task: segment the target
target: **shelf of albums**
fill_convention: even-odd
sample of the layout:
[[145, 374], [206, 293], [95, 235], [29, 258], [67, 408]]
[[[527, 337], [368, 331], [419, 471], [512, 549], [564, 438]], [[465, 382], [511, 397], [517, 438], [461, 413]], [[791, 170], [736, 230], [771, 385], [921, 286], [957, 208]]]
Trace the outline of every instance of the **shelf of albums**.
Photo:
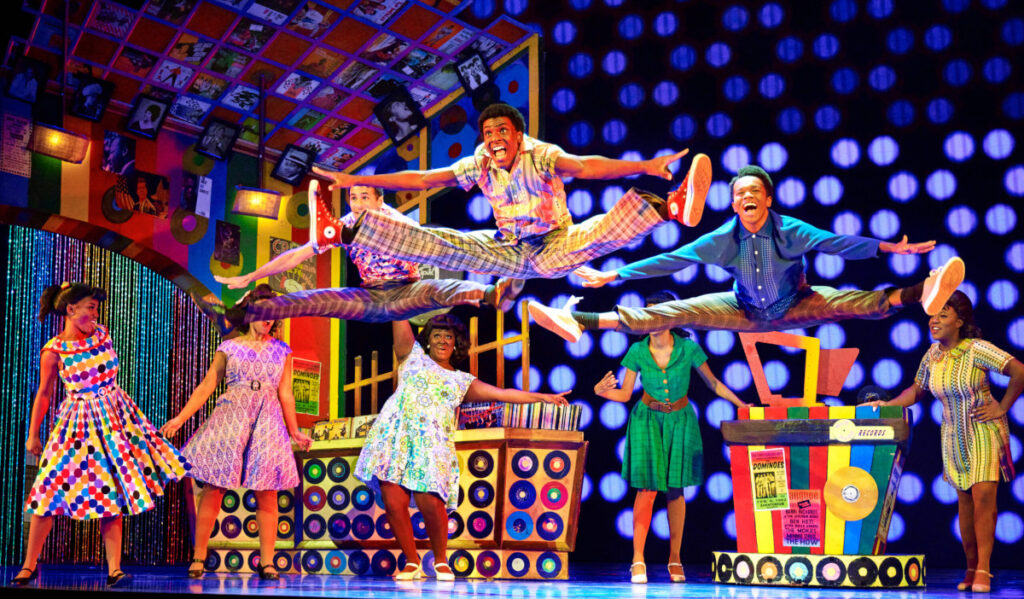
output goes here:
[[[460, 470], [458, 508], [449, 514], [449, 563], [457, 576], [470, 578], [529, 579], [567, 579], [569, 551], [574, 551], [587, 445], [579, 428], [580, 406], [492, 403], [463, 405], [454, 437]], [[295, 454], [302, 483], [293, 491], [279, 491], [279, 518], [275, 565], [283, 573], [386, 576], [395, 573], [405, 562], [389, 527], [379, 495], [352, 474], [366, 435], [376, 415], [367, 415], [320, 422], [313, 426], [314, 443], [309, 450]], [[210, 544], [207, 568], [219, 572], [251, 572], [258, 564], [258, 533], [253, 492], [240, 489], [226, 492]], [[410, 508], [415, 536], [427, 574], [432, 575], [433, 561], [423, 520], [415, 506]]]

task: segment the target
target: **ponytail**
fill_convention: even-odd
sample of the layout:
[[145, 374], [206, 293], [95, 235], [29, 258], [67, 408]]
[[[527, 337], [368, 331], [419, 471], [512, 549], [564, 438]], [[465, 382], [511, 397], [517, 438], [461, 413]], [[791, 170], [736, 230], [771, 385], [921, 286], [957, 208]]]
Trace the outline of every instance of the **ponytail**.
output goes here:
[[106, 299], [107, 295], [104, 289], [83, 283], [71, 283], [65, 282], [58, 285], [52, 285], [46, 288], [40, 298], [40, 307], [38, 317], [39, 322], [43, 323], [48, 315], [52, 313], [62, 316], [66, 315], [67, 306], [73, 304], [90, 297], [98, 302]]

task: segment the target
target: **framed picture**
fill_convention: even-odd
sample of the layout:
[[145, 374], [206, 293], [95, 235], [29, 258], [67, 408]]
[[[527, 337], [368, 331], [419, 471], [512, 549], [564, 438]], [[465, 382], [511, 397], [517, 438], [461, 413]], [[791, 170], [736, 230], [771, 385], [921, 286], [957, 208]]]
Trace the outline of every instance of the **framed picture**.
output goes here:
[[311, 167], [315, 158], [315, 153], [311, 150], [293, 144], [289, 144], [278, 160], [271, 174], [272, 177], [292, 185], [298, 185]]
[[492, 74], [486, 62], [480, 54], [475, 52], [469, 52], [462, 57], [456, 64], [456, 72], [461, 83], [467, 92], [471, 95], [477, 90], [487, 84], [492, 80]]
[[92, 121], [99, 121], [109, 102], [114, 88], [114, 83], [102, 80], [84, 76], [79, 79], [72, 103], [70, 112], [74, 115]]
[[241, 126], [216, 118], [212, 118], [207, 125], [196, 144], [195, 148], [198, 153], [220, 160], [226, 157], [241, 131]]
[[35, 103], [39, 95], [45, 91], [50, 67], [45, 63], [20, 55], [10, 77], [8, 86], [6, 91], [8, 96], [30, 103]]
[[132, 109], [128, 116], [126, 130], [149, 139], [154, 139], [169, 111], [170, 104], [151, 95], [140, 94], [136, 99]]
[[400, 144], [409, 139], [426, 126], [427, 122], [419, 107], [406, 88], [399, 86], [374, 107], [374, 113], [391, 140], [396, 145]]

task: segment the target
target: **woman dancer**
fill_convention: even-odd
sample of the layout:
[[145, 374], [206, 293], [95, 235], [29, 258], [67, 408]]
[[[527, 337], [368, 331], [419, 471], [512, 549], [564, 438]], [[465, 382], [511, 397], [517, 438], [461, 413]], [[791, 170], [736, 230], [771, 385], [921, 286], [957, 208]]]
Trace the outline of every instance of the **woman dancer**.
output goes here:
[[[644, 391], [640, 401], [636, 402], [629, 417], [621, 475], [637, 490], [633, 513], [633, 562], [630, 567], [631, 582], [647, 583], [644, 549], [651, 522], [654, 501], [658, 492], [666, 493], [670, 538], [669, 574], [672, 582], [685, 582], [685, 576], [680, 555], [686, 508], [683, 487], [700, 484], [703, 479], [703, 448], [696, 413], [687, 396], [692, 368], [696, 370], [710, 390], [739, 407], [750, 406], [741, 400], [714, 375], [707, 363], [707, 356], [696, 342], [669, 329], [653, 332], [630, 347], [622, 362], [626, 370], [621, 388], [611, 371], [593, 388], [596, 394], [612, 401], [627, 402], [632, 396], [636, 376], [639, 372]], [[671, 291], [659, 291], [645, 298], [648, 306], [679, 299]]]
[[[167, 422], [160, 431], [171, 437], [203, 405], [226, 376], [227, 390], [217, 401], [215, 410], [181, 451], [193, 465], [190, 475], [204, 485], [197, 511], [193, 558], [188, 570], [189, 578], [202, 578], [211, 534], [226, 489], [240, 487], [252, 489], [256, 494], [260, 547], [260, 564], [257, 569], [261, 580], [275, 580], [280, 577], [273, 565], [274, 545], [277, 535], [278, 513], [277, 490], [295, 488], [300, 482], [291, 446], [292, 441], [305, 448], [312, 440], [298, 429], [291, 386], [291, 347], [273, 336], [275, 321], [259, 321], [241, 326], [246, 334], [222, 342], [218, 347], [210, 369], [179, 414]], [[241, 300], [240, 305], [275, 295], [269, 285], [261, 284]]]
[[452, 436], [456, 428], [455, 408], [464, 401], [500, 401], [514, 403], [544, 402], [566, 405], [566, 393], [548, 394], [496, 388], [453, 366], [468, 355], [469, 344], [463, 323], [452, 316], [440, 315], [430, 319], [417, 339], [407, 321], [393, 322], [394, 350], [399, 362], [399, 384], [382, 409], [367, 436], [353, 474], [382, 494], [389, 523], [408, 563], [396, 576], [399, 581], [423, 578], [422, 566], [415, 544], [409, 512], [410, 495], [414, 495], [416, 504], [423, 516], [434, 555], [436, 576], [439, 581], [454, 581], [454, 573], [447, 562], [448, 512], [457, 508], [459, 468]]
[[[150, 510], [168, 482], [182, 478], [190, 466], [178, 451], [163, 439], [132, 400], [116, 383], [119, 364], [107, 327], [97, 323], [99, 303], [107, 298], [103, 289], [82, 283], [64, 283], [47, 288], [41, 296], [39, 318], [41, 324], [50, 313], [64, 317], [64, 330], [45, 344], [40, 357], [40, 382], [32, 407], [26, 450], [41, 459], [38, 474], [27, 498], [25, 512], [32, 515], [23, 566], [11, 583], [23, 586], [38, 577], [38, 556], [51, 529], [54, 515], [63, 515], [80, 520], [99, 519], [108, 568], [107, 586], [120, 586], [132, 578], [121, 569], [122, 515], [135, 515]], [[38, 431], [49, 408], [55, 379], [58, 373], [68, 393], [44, 446]]]
[[[1014, 479], [1014, 470], [1010, 447], [1007, 414], [1024, 389], [1024, 363], [981, 338], [981, 331], [975, 324], [972, 304], [967, 295], [958, 290], [954, 292], [940, 312], [929, 319], [929, 330], [935, 341], [922, 359], [914, 383], [892, 400], [867, 404], [909, 406], [922, 399], [927, 390], [943, 404], [941, 435], [944, 478], [957, 489], [960, 533], [967, 563], [965, 578], [956, 588], [961, 591], [990, 592], [992, 577], [990, 563], [997, 517], [996, 495], [1000, 474], [1006, 482]], [[998, 372], [1009, 376], [1010, 380], [1001, 401], [995, 399], [990, 390], [988, 372]]]

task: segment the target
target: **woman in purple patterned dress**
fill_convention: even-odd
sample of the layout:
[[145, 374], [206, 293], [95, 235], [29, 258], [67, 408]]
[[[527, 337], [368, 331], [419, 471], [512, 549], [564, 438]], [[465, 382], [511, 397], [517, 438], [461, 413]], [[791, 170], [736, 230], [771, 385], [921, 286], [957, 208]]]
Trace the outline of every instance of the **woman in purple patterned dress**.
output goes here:
[[[260, 578], [271, 580], [278, 579], [278, 574], [273, 566], [274, 545], [277, 535], [278, 513], [277, 491], [296, 487], [300, 481], [290, 442], [307, 448], [312, 440], [298, 429], [291, 386], [291, 348], [273, 336], [275, 321], [261, 321], [248, 324], [244, 335], [224, 341], [219, 345], [210, 369], [179, 414], [167, 422], [161, 430], [167, 436], [173, 435], [207, 400], [225, 377], [228, 390], [217, 400], [215, 409], [182, 450], [193, 466], [190, 475], [204, 485], [197, 512], [193, 559], [188, 571], [189, 578], [200, 578], [203, 574], [209, 539], [226, 489], [241, 487], [253, 490], [256, 494], [260, 545]], [[275, 295], [266, 284], [256, 287], [240, 304]]]

